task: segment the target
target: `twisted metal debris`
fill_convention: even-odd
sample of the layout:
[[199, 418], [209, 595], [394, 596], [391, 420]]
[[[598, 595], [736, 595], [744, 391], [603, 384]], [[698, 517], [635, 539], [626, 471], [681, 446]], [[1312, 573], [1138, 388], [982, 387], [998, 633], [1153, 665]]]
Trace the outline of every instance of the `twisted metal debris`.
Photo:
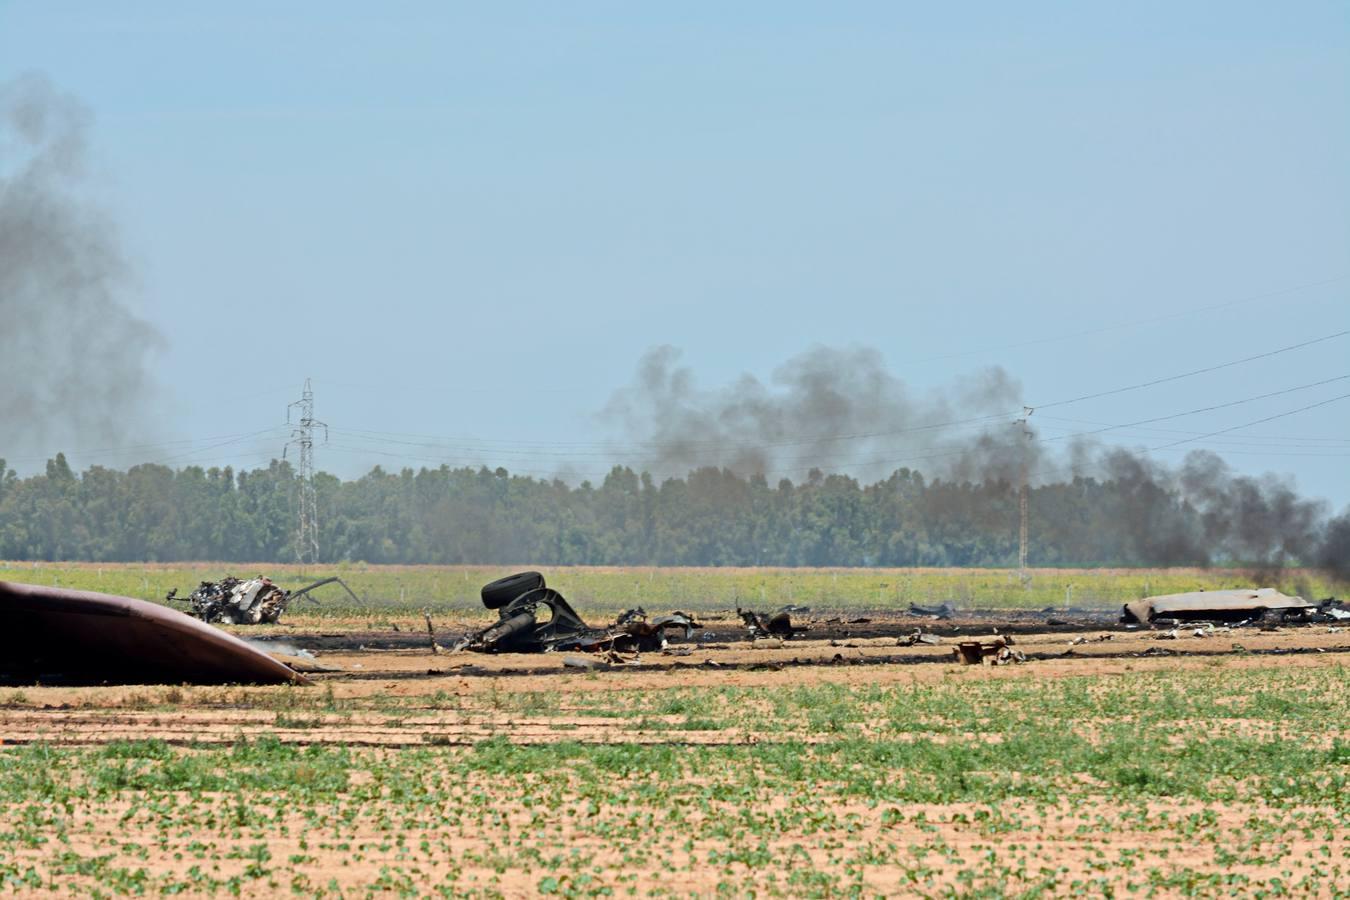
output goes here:
[[[308, 594], [317, 588], [335, 582], [341, 585], [353, 599], [360, 603], [359, 597], [338, 577], [324, 578], [295, 591], [287, 591], [265, 577], [243, 580], [228, 576], [217, 582], [204, 581], [187, 599], [192, 616], [204, 622], [213, 623], [218, 622], [238, 625], [275, 624], [293, 601], [303, 597], [318, 602]], [[185, 602], [176, 596], [178, 591], [173, 588], [164, 598], [169, 601]]]
[[452, 648], [457, 651], [530, 653], [562, 651], [605, 652], [636, 652], [661, 650], [667, 646], [667, 630], [682, 631], [686, 639], [702, 626], [686, 613], [678, 612], [651, 618], [641, 606], [624, 612], [612, 625], [595, 629], [586, 623], [559, 592], [546, 586], [543, 576], [537, 572], [524, 572], [495, 581], [482, 588], [482, 599], [485, 607], [499, 611], [498, 622], [462, 639]]

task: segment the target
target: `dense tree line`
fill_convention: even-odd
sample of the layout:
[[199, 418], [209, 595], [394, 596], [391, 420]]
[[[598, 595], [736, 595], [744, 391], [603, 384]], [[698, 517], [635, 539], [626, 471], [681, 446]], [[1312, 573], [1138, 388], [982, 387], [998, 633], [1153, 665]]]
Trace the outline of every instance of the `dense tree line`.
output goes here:
[[[515, 476], [504, 469], [442, 468], [390, 472], [378, 467], [350, 482], [322, 473], [317, 479], [324, 560], [381, 563], [481, 563], [832, 566], [1008, 566], [1017, 562], [1018, 488], [1005, 482], [966, 483], [932, 480], [905, 468], [874, 484], [817, 472], [798, 485], [708, 467], [664, 482], [616, 466], [600, 485]], [[256, 470], [140, 465], [123, 472], [96, 466], [77, 474], [60, 454], [41, 473], [21, 479], [0, 460], [0, 559], [138, 561], [285, 561], [292, 560], [297, 478], [284, 460]], [[1250, 561], [1299, 555], [1289, 533], [1213, 536], [1210, 514], [1148, 477], [1085, 478], [1031, 490], [1031, 564], [1044, 566], [1199, 564], [1221, 557]]]

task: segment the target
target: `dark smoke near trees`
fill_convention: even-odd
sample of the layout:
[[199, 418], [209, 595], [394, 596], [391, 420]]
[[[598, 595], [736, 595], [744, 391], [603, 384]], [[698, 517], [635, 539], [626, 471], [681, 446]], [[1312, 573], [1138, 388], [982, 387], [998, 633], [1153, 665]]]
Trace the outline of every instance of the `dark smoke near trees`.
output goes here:
[[[1350, 565], [1350, 512], [1330, 520], [1324, 503], [1302, 497], [1281, 477], [1237, 475], [1211, 451], [1193, 451], [1178, 466], [1164, 466], [1137, 452], [1083, 440], [1051, 445], [1017, 422], [1023, 400], [1019, 384], [1000, 368], [989, 368], [940, 390], [915, 390], [890, 372], [875, 349], [815, 347], [780, 365], [766, 384], [747, 374], [723, 388], [702, 389], [671, 347], [656, 347], [643, 358], [634, 384], [615, 393], [600, 418], [636, 447], [599, 487], [510, 477], [501, 470], [422, 470], [413, 480], [377, 469], [353, 483], [324, 477], [328, 551], [334, 559], [412, 562], [536, 561], [541, 563], [867, 565], [1007, 565], [1016, 555], [1017, 486], [1029, 472], [1034, 565], [1314, 564], [1344, 575]], [[0, 452], [19, 455], [113, 443], [141, 434], [152, 385], [146, 358], [162, 341], [124, 302], [131, 276], [112, 221], [87, 201], [88, 111], [38, 75], [0, 86]], [[259, 473], [138, 466], [124, 474], [96, 467], [78, 476], [60, 455], [41, 474], [21, 480], [0, 461], [0, 558], [286, 558], [294, 474], [282, 464]], [[140, 509], [145, 522], [96, 521], [100, 510]], [[223, 508], [236, 527], [220, 530], [211, 525]]]
[[59, 92], [42, 76], [30, 75], [0, 85], [0, 322], [0, 433], [6, 453], [42, 453], [56, 446], [79, 447], [119, 441], [136, 431], [151, 384], [145, 358], [161, 342], [157, 331], [130, 311], [122, 299], [131, 277], [113, 223], [85, 201], [89, 112], [75, 100]]
[[[1325, 502], [1301, 497], [1288, 480], [1269, 474], [1255, 478], [1234, 473], [1215, 452], [1192, 450], [1176, 468], [1157, 463], [1141, 453], [1079, 437], [1054, 454], [1036, 436], [1033, 417], [1026, 426], [1017, 421], [1024, 402], [1019, 384], [1000, 368], [992, 367], [942, 390], [917, 393], [887, 370], [879, 352], [865, 348], [814, 348], [777, 367], [768, 386], [747, 374], [721, 389], [700, 389], [690, 368], [678, 366], [678, 350], [661, 345], [642, 357], [634, 384], [615, 393], [601, 417], [650, 455], [652, 470], [679, 474], [701, 467], [720, 467], [739, 475], [801, 479], [815, 469], [877, 482], [900, 468], [917, 470], [939, 483], [1018, 486], [1024, 476], [1041, 491], [1091, 480], [1114, 485], [1114, 510], [1137, 545], [1135, 558], [1158, 565], [1232, 560], [1276, 566], [1296, 561], [1345, 571], [1350, 532], [1347, 516], [1328, 522]], [[988, 515], [1007, 518], [1006, 508], [988, 508]], [[953, 503], [966, 502], [960, 492], [950, 495]]]
[[1021, 408], [1021, 386], [998, 366], [958, 381], [947, 390], [918, 393], [887, 371], [880, 353], [872, 349], [815, 347], [777, 367], [768, 386], [747, 373], [723, 389], [699, 389], [690, 368], [677, 366], [679, 352], [670, 346], [652, 348], [640, 361], [635, 384], [616, 392], [602, 414], [602, 421], [621, 427], [626, 438], [648, 451], [652, 471], [681, 474], [704, 465], [722, 466], [742, 475], [756, 474], [801, 479], [814, 467], [873, 480], [905, 465], [958, 480], [1015, 480], [1024, 466], [1035, 467], [1039, 461], [1039, 447], [1026, 441], [1019, 426], [1010, 425], [1008, 411]]

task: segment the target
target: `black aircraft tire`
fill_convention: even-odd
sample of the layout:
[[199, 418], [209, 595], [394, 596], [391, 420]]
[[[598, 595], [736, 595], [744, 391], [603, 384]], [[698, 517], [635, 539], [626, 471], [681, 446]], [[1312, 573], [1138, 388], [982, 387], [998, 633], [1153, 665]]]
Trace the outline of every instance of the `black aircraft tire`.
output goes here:
[[487, 584], [481, 590], [482, 602], [487, 609], [495, 610], [505, 606], [524, 593], [545, 587], [544, 578], [540, 572], [530, 571], [509, 576]]

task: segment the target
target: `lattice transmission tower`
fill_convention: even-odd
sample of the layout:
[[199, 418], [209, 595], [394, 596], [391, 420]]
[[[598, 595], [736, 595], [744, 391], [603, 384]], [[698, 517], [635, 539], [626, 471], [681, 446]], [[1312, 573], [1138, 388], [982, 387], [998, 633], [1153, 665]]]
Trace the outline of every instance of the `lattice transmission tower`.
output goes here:
[[[299, 518], [295, 543], [297, 560], [301, 565], [319, 562], [319, 531], [317, 507], [317, 495], [314, 483], [314, 430], [323, 428], [325, 443], [328, 437], [327, 424], [314, 418], [314, 397], [310, 381], [308, 377], [305, 381], [301, 399], [287, 406], [287, 424], [297, 424], [283, 454], [283, 460], [291, 445], [299, 446], [298, 472], [300, 485], [299, 494]], [[292, 414], [298, 407], [298, 423], [292, 422]]]

